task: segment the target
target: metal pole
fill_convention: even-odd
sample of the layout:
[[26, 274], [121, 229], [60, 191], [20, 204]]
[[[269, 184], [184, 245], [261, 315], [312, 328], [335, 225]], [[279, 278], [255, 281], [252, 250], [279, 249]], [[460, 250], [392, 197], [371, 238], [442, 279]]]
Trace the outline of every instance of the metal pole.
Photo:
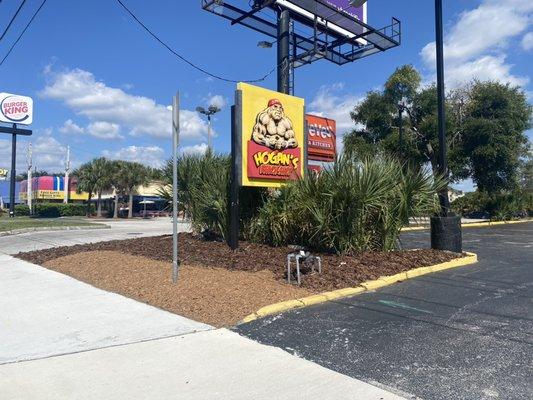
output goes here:
[[30, 141], [28, 148], [27, 170], [27, 204], [30, 211], [31, 215], [33, 210], [32, 207], [32, 154], [32, 144]]
[[[9, 212], [11, 217], [15, 217], [15, 191], [16, 169], [16, 146], [17, 136], [16, 132], [12, 132], [12, 147], [11, 168], [10, 191], [10, 205]], [[13, 124], [13, 129], [16, 130], [17, 128], [16, 124]]]
[[230, 189], [230, 228], [227, 243], [232, 250], [236, 250], [239, 245], [238, 241], [239, 233], [239, 188], [237, 164], [238, 162], [237, 151], [238, 141], [236, 129], [236, 106], [231, 106], [231, 166]]
[[[449, 176], [447, 164], [446, 146], [445, 107], [444, 67], [443, 48], [442, 4], [442, 0], [435, 0], [436, 44], [437, 76], [438, 108], [438, 122], [439, 144], [439, 173], [447, 180]], [[440, 214], [444, 217], [448, 216], [449, 204], [448, 192], [447, 187], [439, 193], [439, 201], [441, 209]]]
[[400, 158], [403, 159], [403, 121], [402, 117], [403, 111], [402, 105], [398, 107], [399, 113], [399, 150]]
[[65, 167], [64, 188], [64, 204], [68, 203], [69, 193], [69, 182], [70, 162], [70, 146], [67, 146], [67, 155]]
[[211, 147], [211, 115], [209, 114], [207, 115], [208, 119], [208, 149], [211, 153], [212, 148]]
[[289, 94], [290, 88], [290, 75], [289, 66], [290, 62], [289, 57], [290, 21], [290, 14], [288, 10], [284, 10], [279, 13], [278, 23], [277, 58], [277, 77], [278, 81], [277, 90], [282, 93]]
[[177, 157], [179, 141], [179, 131], [180, 127], [179, 116], [179, 92], [177, 92], [173, 99], [172, 120], [172, 146], [173, 168], [173, 176], [172, 191], [173, 195], [172, 206], [173, 234], [173, 253], [172, 282], [176, 283], [178, 279], [179, 265], [178, 240], [178, 229], [177, 225], [178, 213], [178, 193], [177, 189], [178, 185], [177, 162]]

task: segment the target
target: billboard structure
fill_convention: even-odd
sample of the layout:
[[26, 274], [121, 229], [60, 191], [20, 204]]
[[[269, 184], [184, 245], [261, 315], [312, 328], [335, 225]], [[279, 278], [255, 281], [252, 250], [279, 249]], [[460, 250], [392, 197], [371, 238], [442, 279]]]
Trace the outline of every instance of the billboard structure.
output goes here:
[[[231, 21], [232, 25], [238, 24], [269, 36], [278, 43], [278, 76], [288, 68], [290, 77], [289, 92], [278, 86], [278, 92], [293, 93], [294, 85], [293, 69], [323, 59], [341, 65], [399, 46], [401, 42], [401, 22], [393, 17], [390, 25], [377, 29], [367, 24], [366, 4], [361, 7], [352, 7], [349, 0], [256, 0], [250, 3], [252, 7], [248, 8], [242, 4], [246, 2], [211, 0], [201, 0], [203, 9]], [[277, 15], [277, 22], [273, 22], [270, 14], [273, 10]], [[292, 29], [288, 22], [293, 21]]]
[[284, 182], [302, 177], [304, 172], [306, 148], [304, 129], [304, 103], [303, 99], [239, 82], [236, 93], [236, 118], [235, 133], [238, 150], [241, 154], [238, 180], [241, 186], [280, 187]]
[[0, 122], [28, 125], [32, 123], [33, 117], [33, 101], [31, 97], [23, 96], [7, 93], [0, 93]]

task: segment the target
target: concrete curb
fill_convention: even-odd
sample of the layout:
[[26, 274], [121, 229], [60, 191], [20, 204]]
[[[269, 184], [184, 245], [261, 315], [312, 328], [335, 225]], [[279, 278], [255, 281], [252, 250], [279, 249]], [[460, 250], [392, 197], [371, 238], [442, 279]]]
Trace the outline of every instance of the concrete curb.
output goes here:
[[269, 305], [261, 308], [255, 312], [244, 317], [239, 324], [250, 322], [269, 315], [281, 313], [292, 309], [305, 307], [358, 294], [394, 284], [395, 283], [427, 274], [444, 270], [473, 264], [478, 261], [476, 253], [465, 252], [467, 256], [431, 266], [421, 267], [417, 268], [390, 276], [383, 276], [378, 279], [361, 283], [358, 287], [346, 288], [328, 292], [321, 293], [298, 299], [281, 302]]
[[18, 229], [7, 231], [0, 232], [0, 237], [20, 234], [33, 232], [50, 231], [57, 231], [80, 230], [92, 230], [105, 229], [109, 229], [112, 227], [108, 225], [98, 224], [82, 226], [44, 227], [26, 228]]
[[[494, 221], [467, 223], [461, 225], [462, 228], [481, 227], [487, 227], [500, 225], [517, 224], [522, 223], [533, 222], [533, 219], [528, 219], [526, 220], [500, 221]], [[428, 230], [430, 226], [416, 226], [414, 227], [407, 227], [401, 228], [401, 232], [411, 231]]]

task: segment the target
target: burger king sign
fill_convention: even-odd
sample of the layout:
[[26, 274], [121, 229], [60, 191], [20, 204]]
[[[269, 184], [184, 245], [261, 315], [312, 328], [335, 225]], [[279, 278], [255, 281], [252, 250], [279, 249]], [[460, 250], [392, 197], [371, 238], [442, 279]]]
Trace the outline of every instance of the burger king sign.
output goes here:
[[32, 98], [8, 93], [0, 93], [0, 122], [28, 125], [32, 123], [33, 117], [33, 102]]

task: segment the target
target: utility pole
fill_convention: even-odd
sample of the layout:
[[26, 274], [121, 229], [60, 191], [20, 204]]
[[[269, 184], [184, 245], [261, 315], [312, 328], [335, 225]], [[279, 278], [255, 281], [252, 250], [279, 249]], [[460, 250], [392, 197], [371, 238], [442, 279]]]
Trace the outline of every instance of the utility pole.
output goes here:
[[180, 103], [179, 92], [173, 97], [172, 118], [172, 157], [173, 161], [172, 166], [173, 181], [172, 186], [172, 194], [173, 198], [172, 203], [173, 238], [173, 252], [172, 275], [172, 282], [177, 284], [180, 263], [179, 263], [178, 240], [178, 227], [177, 223], [178, 215], [178, 175], [177, 170], [180, 124]]
[[70, 163], [70, 146], [67, 146], [67, 153], [65, 167], [64, 188], [64, 203], [66, 204], [68, 203], [69, 195], [69, 183]]
[[27, 204], [29, 208], [30, 212], [30, 214], [33, 214], [32, 201], [32, 196], [33, 192], [32, 187], [32, 166], [33, 168], [32, 161], [32, 143], [30, 142], [28, 146], [27, 153]]

